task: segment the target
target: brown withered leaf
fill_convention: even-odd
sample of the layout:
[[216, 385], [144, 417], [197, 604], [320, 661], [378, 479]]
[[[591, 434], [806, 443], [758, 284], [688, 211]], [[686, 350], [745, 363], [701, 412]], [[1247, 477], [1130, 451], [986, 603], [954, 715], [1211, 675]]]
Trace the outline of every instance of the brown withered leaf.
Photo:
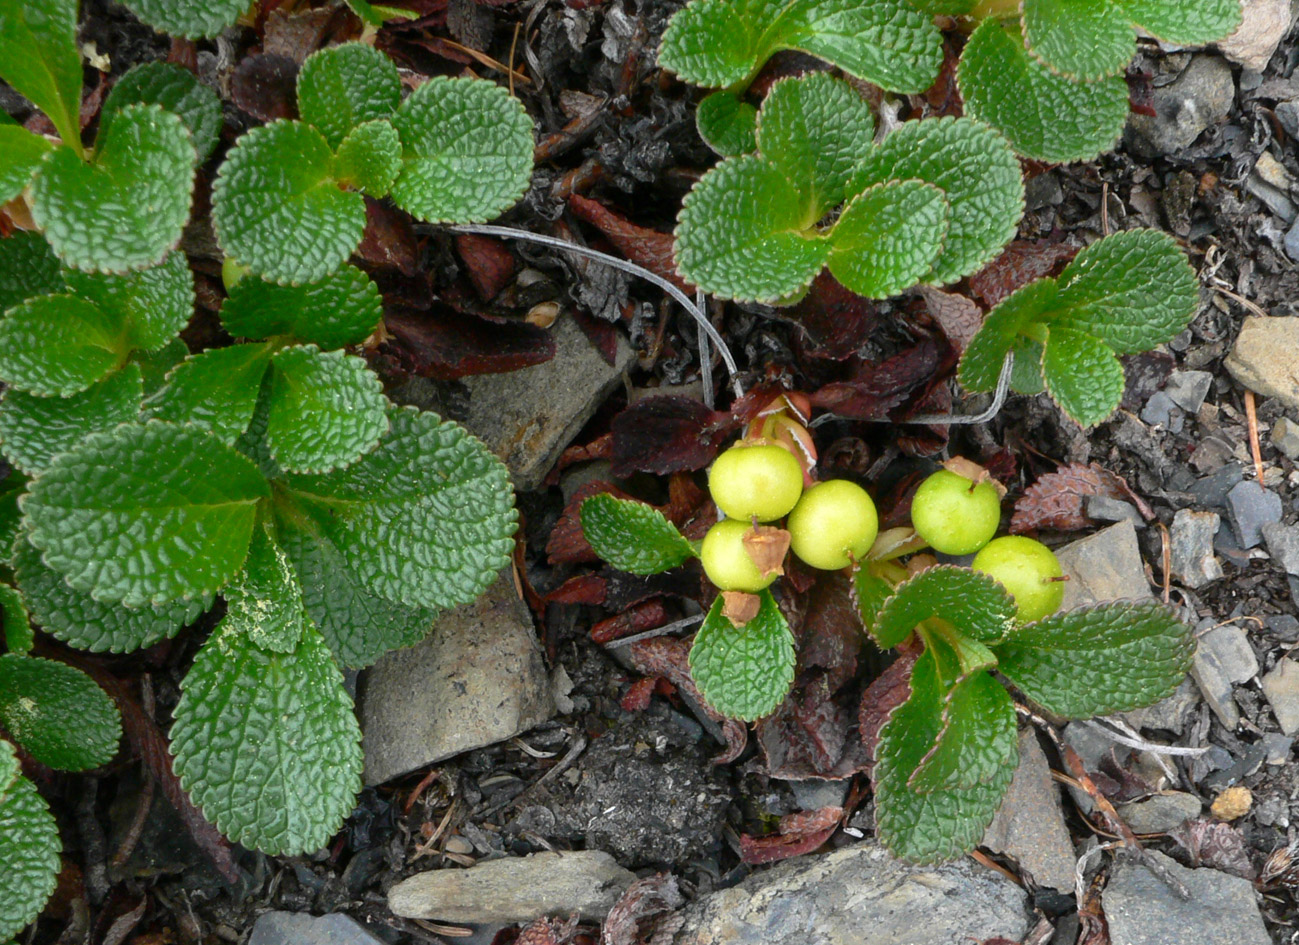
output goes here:
[[1249, 847], [1240, 829], [1229, 824], [1203, 819], [1184, 822], [1169, 832], [1169, 837], [1187, 852], [1192, 868], [1207, 867], [1225, 872], [1253, 882], [1257, 875], [1249, 854]]
[[413, 277], [421, 274], [418, 241], [408, 216], [382, 202], [366, 197], [366, 224], [362, 239], [356, 253], [361, 259], [372, 266], [396, 270], [406, 276]]
[[838, 827], [843, 816], [843, 807], [830, 806], [813, 811], [797, 812], [786, 815], [780, 819], [776, 834], [759, 837], [742, 834], [740, 838], [740, 851], [743, 862], [750, 865], [769, 863], [812, 852], [828, 841]]
[[600, 560], [585, 538], [581, 525], [580, 510], [583, 503], [590, 497], [600, 494], [608, 494], [621, 499], [634, 499], [631, 495], [609, 482], [601, 480], [583, 484], [574, 492], [549, 535], [546, 546], [547, 557], [550, 564], [591, 562]]
[[1074, 245], [1046, 239], [1033, 241], [1016, 240], [1011, 242], [1002, 253], [982, 270], [969, 278], [968, 282], [972, 295], [990, 309], [1024, 285], [1038, 278], [1051, 274], [1058, 264], [1072, 258], [1079, 249]]
[[851, 419], [874, 420], [888, 419], [891, 411], [900, 405], [914, 392], [931, 381], [950, 357], [951, 346], [931, 338], [924, 338], [916, 344], [883, 361], [864, 363], [850, 381], [829, 383], [810, 396], [813, 405]]
[[555, 356], [556, 346], [551, 333], [520, 320], [499, 318], [456, 311], [446, 306], [439, 306], [426, 314], [389, 309], [385, 317], [385, 325], [391, 337], [379, 346], [378, 351], [396, 370], [444, 380], [475, 375], [506, 372], [548, 361]]
[[747, 728], [744, 723], [721, 716], [704, 701], [690, 674], [688, 659], [690, 641], [664, 636], [634, 642], [630, 647], [629, 657], [634, 667], [643, 674], [664, 677], [682, 693], [690, 698], [709, 719], [720, 726], [725, 740], [724, 750], [712, 760], [716, 764], [729, 763], [739, 757], [747, 743]]
[[299, 63], [284, 55], [263, 53], [246, 57], [239, 62], [230, 79], [230, 91], [233, 102], [243, 111], [263, 121], [297, 118], [296, 81]]
[[864, 749], [872, 764], [879, 739], [880, 730], [893, 712], [909, 698], [911, 672], [920, 653], [919, 647], [899, 647], [899, 657], [870, 684], [863, 695], [859, 711], [859, 729]]
[[667, 622], [667, 611], [661, 599], [651, 598], [611, 617], [596, 622], [590, 629], [590, 637], [594, 643], [605, 645], [619, 639], [658, 627]]
[[660, 232], [633, 224], [623, 216], [607, 208], [595, 200], [576, 194], [570, 194], [568, 200], [570, 209], [576, 216], [595, 227], [629, 260], [670, 281], [684, 292], [692, 295], [696, 288], [677, 275], [673, 250], [674, 240], [672, 234]]
[[1095, 463], [1066, 465], [1039, 478], [1016, 503], [1010, 526], [1011, 533], [1020, 534], [1045, 529], [1068, 531], [1086, 528], [1092, 524], [1084, 513], [1085, 497], [1093, 495], [1134, 502], [1143, 516], [1149, 520], [1153, 514], [1148, 505], [1135, 494], [1121, 477]]
[[964, 296], [921, 285], [919, 292], [931, 317], [937, 322], [952, 345], [960, 351], [964, 350], [982, 325], [984, 313], [975, 302]]
[[650, 396], [636, 402], [614, 418], [610, 427], [613, 434], [612, 466], [615, 477], [624, 478], [638, 471], [662, 475], [705, 468], [715, 458], [721, 444], [738, 425], [737, 419], [730, 413], [712, 411], [700, 401], [676, 395]]
[[755, 594], [739, 591], [722, 591], [721, 595], [723, 600], [722, 614], [730, 620], [735, 626], [740, 627], [746, 624], [757, 616], [761, 609], [761, 598]]
[[764, 578], [773, 574], [780, 575], [784, 573], [783, 563], [790, 544], [790, 533], [784, 529], [767, 525], [759, 525], [745, 532], [742, 543], [749, 558]]
[[686, 902], [675, 877], [670, 873], [659, 873], [634, 881], [614, 905], [606, 917], [601, 932], [600, 945], [668, 945], [685, 920], [676, 913]]
[[544, 601], [548, 603], [571, 604], [583, 604], [593, 606], [598, 606], [604, 603], [607, 597], [607, 582], [604, 577], [594, 574], [582, 574], [570, 578], [544, 596]]
[[502, 241], [478, 234], [460, 233], [455, 236], [456, 248], [475, 290], [482, 301], [489, 302], [497, 296], [514, 276], [517, 267], [515, 257]]
[[272, 10], [266, 17], [263, 39], [263, 49], [265, 53], [287, 57], [300, 65], [309, 55], [320, 47], [329, 33], [332, 22], [339, 13], [339, 8], [324, 6], [319, 8], [287, 12], [282, 8]]
[[812, 358], [841, 361], [853, 356], [872, 332], [879, 319], [877, 304], [849, 291], [826, 271], [815, 278], [805, 297], [788, 310], [788, 315], [804, 329], [807, 342], [802, 351], [805, 355]]

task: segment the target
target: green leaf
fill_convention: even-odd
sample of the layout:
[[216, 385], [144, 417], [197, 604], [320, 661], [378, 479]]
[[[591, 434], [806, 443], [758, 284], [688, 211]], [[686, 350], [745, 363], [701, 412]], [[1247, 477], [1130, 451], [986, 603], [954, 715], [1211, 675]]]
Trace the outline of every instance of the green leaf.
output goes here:
[[226, 618], [202, 647], [182, 684], [182, 695], [174, 713], [171, 741], [175, 767], [182, 784], [208, 819], [233, 841], [273, 856], [309, 853], [323, 847], [352, 810], [361, 785], [362, 758], [359, 727], [340, 672], [318, 631], [307, 623], [293, 653], [277, 653], [260, 648], [237, 621]]
[[911, 5], [922, 12], [932, 15], [961, 16], [970, 13], [976, 5], [977, 0], [910, 0]]
[[191, 134], [199, 164], [203, 164], [215, 149], [223, 122], [221, 103], [215, 92], [200, 83], [194, 73], [183, 67], [165, 62], [155, 61], [134, 66], [116, 82], [105, 100], [100, 113], [100, 136], [122, 108], [131, 104], [156, 104], [179, 117]]
[[271, 362], [273, 347], [268, 344], [243, 344], [219, 349], [210, 349], [186, 359], [169, 373], [165, 384], [146, 404], [146, 418], [186, 424], [212, 433], [222, 443], [231, 444], [247, 429], [254, 412], [262, 381]]
[[13, 550], [21, 529], [21, 517], [17, 501], [26, 492], [27, 478], [15, 470], [11, 470], [5, 478], [0, 481], [0, 564], [10, 565], [13, 555]]
[[943, 189], [950, 206], [949, 228], [943, 250], [924, 281], [937, 285], [951, 283], [982, 268], [1013, 237], [1023, 211], [1023, 184], [1019, 163], [1002, 136], [982, 123], [967, 119], [945, 118], [905, 122], [862, 160], [853, 190], [892, 180], [921, 180]]
[[756, 126], [758, 110], [751, 104], [728, 92], [720, 91], [709, 94], [700, 101], [696, 109], [696, 126], [701, 138], [713, 150], [725, 157], [747, 154], [756, 150]]
[[286, 471], [300, 473], [322, 473], [350, 464], [374, 447], [388, 427], [382, 383], [361, 358], [338, 351], [322, 352], [313, 344], [284, 348], [274, 355], [266, 439], [272, 457]]
[[845, 208], [831, 232], [832, 247], [828, 261], [830, 272], [845, 288], [866, 298], [883, 299], [895, 295], [914, 285], [928, 273], [943, 247], [949, 219], [949, 206], [943, 191], [933, 185], [912, 180], [890, 182], [871, 186], [854, 198]]
[[268, 280], [293, 284], [318, 281], [341, 266], [359, 243], [365, 226], [365, 202], [359, 193], [341, 191], [333, 177], [334, 155], [322, 134], [308, 124], [292, 121], [276, 121], [245, 133], [223, 162], [213, 189], [213, 221], [222, 250]]
[[58, 261], [46, 240], [37, 233], [19, 231], [0, 241], [0, 313], [34, 296], [60, 292], [66, 288]]
[[599, 494], [586, 499], [581, 506], [580, 515], [583, 534], [597, 554], [613, 567], [633, 574], [644, 575], [656, 574], [678, 566], [696, 555], [693, 546], [661, 512], [642, 502], [619, 499], [607, 494]]
[[19, 774], [6, 791], [0, 791], [0, 861], [5, 867], [5, 895], [0, 898], [0, 937], [16, 934], [37, 918], [55, 888], [60, 865], [61, 844], [56, 823], [46, 804], [30, 781]]
[[389, 121], [375, 120], [359, 125], [350, 132], [339, 147], [336, 156], [335, 172], [341, 184], [353, 187], [369, 195], [379, 197], [386, 194], [402, 168], [402, 148], [397, 132]]
[[43, 396], [67, 396], [84, 390], [122, 364], [127, 353], [120, 322], [90, 302], [68, 294], [38, 296], [9, 310], [0, 322], [0, 378], [14, 388]]
[[987, 122], [1005, 135], [1018, 154], [1049, 163], [1064, 163], [1091, 159], [1116, 145], [1129, 114], [1129, 91], [1122, 75], [1087, 84], [1056, 75], [1026, 52], [1016, 28], [990, 19], [979, 26], [967, 42], [956, 74], [967, 116]]
[[1140, 353], [1169, 341], [1188, 326], [1199, 305], [1199, 284], [1195, 273], [1173, 236], [1156, 230], [1140, 229], [1116, 233], [1096, 242], [1081, 251], [1059, 277], [1059, 292], [1050, 310], [1053, 333], [1061, 327], [1083, 332], [1102, 340], [1118, 354]]
[[793, 682], [795, 663], [793, 640], [787, 621], [768, 590], [762, 590], [759, 614], [739, 628], [722, 613], [723, 600], [720, 594], [715, 600], [690, 649], [689, 662], [692, 677], [705, 701], [716, 711], [729, 718], [752, 721], [770, 714], [782, 703]]
[[1114, 0], [1132, 20], [1152, 35], [1168, 43], [1180, 45], [1202, 45], [1225, 38], [1237, 29], [1242, 19], [1242, 6], [1240, 0], [1198, 0], [1194, 3], [1182, 3], [1175, 0]]
[[1011, 389], [1026, 396], [1034, 396], [1045, 391], [1046, 387], [1042, 375], [1042, 363], [1044, 352], [1044, 344], [1035, 340], [1021, 336], [1016, 338], [1012, 346], [1013, 358], [1010, 382]]
[[0, 77], [47, 115], [72, 153], [79, 155], [81, 150], [79, 117], [82, 85], [82, 66], [77, 44], [77, 0], [0, 0]]
[[149, 398], [158, 392], [165, 382], [166, 375], [189, 356], [189, 351], [182, 339], [176, 338], [155, 352], [135, 351], [127, 363], [137, 365], [142, 371], [145, 397]]
[[170, 253], [160, 264], [139, 271], [120, 275], [104, 275], [65, 271], [64, 277], [70, 291], [95, 304], [107, 314], [126, 326], [126, 344], [129, 349], [159, 350], [175, 338], [188, 323], [195, 306], [194, 280], [184, 252]]
[[365, 43], [349, 42], [315, 52], [303, 62], [297, 81], [297, 95], [300, 118], [320, 130], [332, 149], [337, 149], [352, 130], [363, 123], [391, 117], [401, 102], [401, 84], [397, 68], [384, 53]]
[[1173, 692], [1189, 670], [1196, 644], [1190, 629], [1167, 607], [1158, 603], [1118, 602], [1074, 610], [1015, 628], [1007, 639], [996, 646], [1000, 670], [1029, 697], [1053, 714], [1071, 718], [1084, 718], [1134, 709], [1155, 703]]
[[0, 738], [0, 801], [4, 800], [17, 779], [21, 776], [21, 767], [12, 744], [4, 738]]
[[411, 606], [445, 608], [475, 600], [510, 561], [517, 519], [508, 474], [501, 462], [458, 425], [410, 408], [389, 410], [390, 428], [376, 448], [348, 467], [322, 476], [290, 476], [278, 485], [277, 505], [283, 516], [304, 515], [343, 555], [348, 566], [371, 594]]
[[893, 592], [893, 585], [876, 573], [869, 562], [854, 565], [853, 576], [853, 598], [864, 629], [869, 632], [874, 626], [880, 610]]
[[1111, 348], [1102, 341], [1083, 332], [1052, 326], [1043, 356], [1042, 372], [1046, 388], [1063, 411], [1083, 427], [1091, 427], [1108, 418], [1119, 406], [1125, 386], [1123, 367]]
[[237, 22], [240, 16], [248, 10], [250, 3], [246, 0], [205, 0], [201, 4], [190, 0], [124, 0], [125, 5], [144, 22], [162, 32], [193, 39], [212, 38]]
[[124, 653], [142, 649], [175, 635], [212, 606], [213, 598], [211, 594], [188, 601], [178, 601], [156, 607], [127, 608], [117, 604], [99, 603], [88, 594], [72, 589], [61, 575], [45, 564], [36, 548], [25, 540], [17, 545], [14, 564], [16, 579], [30, 604], [32, 616], [44, 631], [70, 646], [95, 652]]
[[129, 425], [88, 437], [78, 447], [56, 458], [33, 485], [22, 506], [32, 541], [42, 552], [46, 563], [64, 575], [73, 588], [91, 592], [96, 599], [140, 606], [203, 596], [222, 587], [243, 566], [259, 500], [270, 497], [268, 485], [253, 462], [204, 431], [154, 421], [143, 425]]
[[853, 0], [695, 0], [673, 17], [661, 43], [658, 63], [692, 84], [716, 88], [745, 86], [772, 54], [783, 49], [796, 49], [824, 59], [854, 75], [893, 91], [922, 93], [936, 79], [942, 59], [941, 36], [931, 21], [901, 0], [879, 0], [868, 4]]
[[410, 10], [370, 3], [365, 0], [345, 0], [346, 5], [368, 25], [377, 28], [382, 27], [386, 21], [397, 19], [416, 19], [420, 14]]
[[773, 302], [804, 289], [822, 269], [830, 253], [830, 242], [815, 231], [816, 217], [810, 215], [796, 187], [780, 170], [757, 155], [726, 159], [704, 175], [684, 200], [675, 233], [675, 248], [678, 270], [686, 280], [721, 298]]
[[6, 203], [22, 193], [53, 146], [44, 138], [16, 125], [0, 125], [0, 204]]
[[991, 391], [996, 387], [1006, 354], [1014, 348], [1021, 333], [1040, 321], [1053, 302], [1057, 291], [1055, 279], [1045, 278], [1030, 283], [1015, 291], [992, 310], [962, 356], [958, 375], [961, 385], [970, 393]]
[[522, 197], [530, 182], [533, 149], [532, 122], [521, 103], [504, 89], [484, 79], [435, 77], [421, 86], [403, 101], [392, 121], [400, 136], [404, 151], [404, 168], [391, 189], [391, 198], [401, 208], [424, 221], [467, 223], [485, 221], [505, 211]]
[[316, 520], [287, 508], [279, 508], [276, 520], [279, 539], [297, 574], [306, 610], [340, 663], [348, 668], [360, 668], [372, 664], [387, 651], [413, 645], [428, 635], [437, 613], [435, 609], [403, 606], [373, 594], [350, 567], [343, 552], [321, 528]]
[[773, 85], [763, 103], [758, 118], [756, 137], [761, 155], [798, 188], [809, 217], [818, 219], [843, 201], [861, 156], [871, 150], [874, 133], [874, 120], [868, 104], [851, 86], [827, 73], [814, 73], [806, 77], [780, 80]]
[[936, 742], [914, 771], [909, 781], [911, 790], [922, 794], [936, 791], [969, 789], [995, 782], [1002, 777], [1007, 766], [1014, 768], [1018, 761], [1018, 746], [1014, 705], [1005, 688], [986, 672], [978, 672], [954, 686], [947, 694], [944, 703], [941, 730]]
[[122, 370], [112, 373], [86, 390], [65, 398], [36, 396], [13, 389], [6, 391], [0, 401], [0, 451], [14, 466], [30, 474], [40, 473], [55, 456], [74, 447], [89, 434], [111, 429], [121, 424], [138, 420], [143, 392], [142, 376], [138, 366], [129, 365]]
[[116, 754], [121, 735], [121, 722], [116, 706], [103, 690], [85, 673], [62, 662], [13, 654], [0, 655], [0, 723], [38, 762], [60, 770], [82, 771], [106, 764]]
[[900, 584], [881, 608], [873, 626], [868, 628], [878, 645], [885, 649], [900, 645], [922, 621], [938, 618], [972, 640], [990, 644], [1004, 637], [1012, 625], [1016, 611], [1013, 600], [999, 583], [982, 573], [950, 565], [939, 565], [925, 570]]
[[46, 158], [31, 187], [31, 215], [64, 263], [76, 269], [119, 272], [155, 264], [178, 244], [190, 210], [196, 152], [188, 131], [178, 117], [155, 105], [124, 105], [97, 141], [94, 160], [85, 162], [69, 149], [56, 149]]
[[239, 576], [224, 589], [223, 596], [227, 603], [227, 621], [261, 649], [280, 654], [292, 654], [297, 650], [306, 622], [301, 588], [287, 556], [264, 527], [255, 529], [244, 566]]
[[873, 773], [877, 808], [877, 835], [896, 856], [913, 862], [930, 863], [953, 859], [973, 849], [978, 844], [1001, 802], [1015, 770], [1014, 761], [986, 773], [988, 780], [967, 788], [950, 788], [921, 792], [910, 783], [917, 770], [933, 751], [945, 729], [944, 713], [948, 692], [939, 682], [936, 657], [928, 648], [912, 669], [909, 698], [890, 715], [880, 732]]
[[[0, 626], [7, 650], [10, 654], [25, 655], [30, 652], [34, 639], [27, 608], [21, 594], [15, 588], [0, 583]], [[7, 780], [0, 771], [0, 784]]]
[[228, 332], [235, 337], [260, 338], [282, 335], [301, 342], [313, 343], [326, 350], [362, 342], [374, 331], [383, 317], [382, 300], [376, 286], [364, 272], [349, 263], [319, 281], [299, 286], [281, 286], [253, 277], [245, 277], [231, 291], [220, 312], [221, 321]]
[[1127, 15], [1111, 0], [1022, 0], [1022, 20], [1025, 43], [1030, 51], [1054, 72], [1065, 77], [1083, 81], [1093, 81], [1121, 73], [1135, 54], [1136, 38]]

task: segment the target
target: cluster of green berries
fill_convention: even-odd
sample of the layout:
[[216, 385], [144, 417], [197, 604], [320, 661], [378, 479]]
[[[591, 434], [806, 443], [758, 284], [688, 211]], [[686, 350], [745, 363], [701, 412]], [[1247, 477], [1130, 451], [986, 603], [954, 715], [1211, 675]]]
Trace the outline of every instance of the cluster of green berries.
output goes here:
[[922, 483], [914, 496], [911, 509], [912, 524], [918, 535], [937, 551], [953, 555], [975, 554], [971, 567], [992, 577], [1002, 584], [1016, 601], [1018, 620], [1025, 622], [1043, 619], [1059, 610], [1064, 596], [1063, 570], [1057, 558], [1045, 545], [1031, 538], [1020, 536], [994, 537], [1001, 518], [1001, 495], [991, 481], [977, 482], [944, 468], [933, 474]]

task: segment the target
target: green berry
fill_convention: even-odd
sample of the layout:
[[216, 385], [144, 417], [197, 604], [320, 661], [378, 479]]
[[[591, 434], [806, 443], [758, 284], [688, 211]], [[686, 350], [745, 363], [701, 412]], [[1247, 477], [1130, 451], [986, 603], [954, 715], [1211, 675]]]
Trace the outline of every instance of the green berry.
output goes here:
[[998, 580], [1014, 598], [1017, 608], [1017, 618], [1022, 622], [1036, 621], [1054, 614], [1061, 606], [1064, 594], [1064, 582], [1059, 579], [1064, 573], [1054, 553], [1040, 542], [1023, 536], [1004, 536], [990, 541], [974, 558], [971, 567]]
[[798, 501], [803, 489], [803, 472], [798, 460], [787, 450], [779, 446], [736, 444], [718, 456], [709, 471], [709, 490], [719, 509], [729, 518], [749, 521], [755, 516], [759, 522], [774, 521], [789, 513]]
[[826, 570], [838, 570], [847, 566], [851, 560], [862, 560], [872, 547], [878, 532], [878, 519], [875, 506], [869, 494], [859, 486], [847, 480], [831, 480], [817, 484], [805, 492], [789, 516], [787, 528], [791, 536], [791, 549], [802, 561], [815, 568]]
[[736, 519], [724, 519], [712, 526], [703, 539], [700, 555], [704, 569], [710, 581], [723, 591], [739, 591], [755, 593], [769, 586], [779, 575], [775, 572], [764, 576], [752, 560], [744, 544], [744, 537], [752, 528], [751, 523]]
[[987, 481], [976, 484], [969, 479], [944, 469], [934, 473], [921, 484], [912, 501], [911, 518], [917, 533], [935, 550], [946, 554], [959, 555], [974, 553], [991, 540], [1000, 522], [1000, 496], [995, 486]]

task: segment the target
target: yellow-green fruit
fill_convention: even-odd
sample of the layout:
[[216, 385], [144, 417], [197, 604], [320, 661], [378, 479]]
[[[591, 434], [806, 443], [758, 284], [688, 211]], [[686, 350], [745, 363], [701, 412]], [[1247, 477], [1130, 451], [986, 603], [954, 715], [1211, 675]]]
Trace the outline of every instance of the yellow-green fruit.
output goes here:
[[798, 460], [787, 450], [779, 446], [738, 444], [724, 451], [715, 461], [709, 471], [709, 491], [718, 507], [727, 517], [748, 522], [755, 516], [759, 522], [771, 522], [788, 514], [798, 501], [803, 489], [803, 472]]
[[221, 273], [224, 286], [228, 292], [250, 272], [249, 267], [238, 262], [232, 257], [226, 256], [223, 261]]
[[969, 479], [944, 469], [934, 473], [923, 482], [912, 499], [911, 516], [916, 532], [936, 551], [953, 555], [962, 555], [976, 552], [994, 536], [1000, 521], [1000, 495], [991, 481], [975, 484]]
[[992, 577], [1001, 583], [1015, 600], [1018, 620], [1025, 622], [1040, 620], [1057, 612], [1062, 604], [1064, 593], [1064, 582], [1059, 580], [1063, 573], [1060, 563], [1051, 550], [1038, 541], [1022, 536], [1004, 536], [990, 541], [974, 558], [971, 567]]
[[711, 527], [703, 539], [700, 555], [704, 569], [710, 581], [723, 591], [739, 591], [755, 593], [769, 586], [778, 576], [775, 572], [765, 577], [751, 559], [743, 543], [744, 535], [752, 529], [752, 523], [735, 519], [724, 519]]
[[847, 480], [831, 480], [817, 484], [805, 492], [791, 513], [786, 526], [791, 536], [791, 549], [802, 561], [817, 569], [836, 570], [846, 567], [852, 559], [861, 561], [872, 546], [878, 533], [878, 515], [872, 499], [864, 489]]

